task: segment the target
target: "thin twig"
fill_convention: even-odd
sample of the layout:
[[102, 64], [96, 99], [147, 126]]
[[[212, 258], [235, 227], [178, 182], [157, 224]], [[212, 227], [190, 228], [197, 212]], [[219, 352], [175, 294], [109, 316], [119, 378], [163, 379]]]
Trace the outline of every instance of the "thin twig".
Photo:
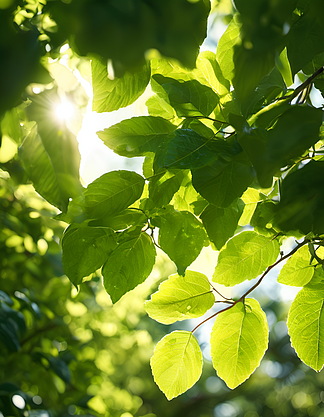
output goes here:
[[296, 252], [304, 245], [309, 243], [309, 239], [305, 239], [304, 241], [300, 243], [293, 249], [287, 254], [282, 257], [274, 263], [272, 265], [268, 266], [266, 270], [262, 275], [258, 281], [249, 289], [237, 300], [235, 301], [229, 306], [221, 310], [220, 310], [201, 322], [191, 331], [192, 333], [203, 324], [211, 319], [215, 317], [219, 314], [228, 310], [234, 307], [237, 303], [241, 302], [245, 301], [244, 300], [247, 296], [249, 294], [260, 285], [265, 276], [276, 266], [281, 262], [286, 259], [293, 255]]
[[324, 67], [321, 67], [316, 71], [306, 80], [294, 90], [294, 91], [291, 95], [280, 97], [278, 100], [290, 99], [288, 100], [291, 101], [295, 98], [306, 88], [312, 83], [314, 79], [324, 71]]
[[210, 285], [215, 292], [225, 300], [228, 300], [229, 301], [233, 299], [229, 298], [228, 298], [223, 295], [210, 283]]

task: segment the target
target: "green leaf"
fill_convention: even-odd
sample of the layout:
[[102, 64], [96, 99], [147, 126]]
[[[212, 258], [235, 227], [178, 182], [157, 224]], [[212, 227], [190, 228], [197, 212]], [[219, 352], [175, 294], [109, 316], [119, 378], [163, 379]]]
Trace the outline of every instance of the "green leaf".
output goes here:
[[282, 268], [278, 277], [278, 282], [282, 284], [299, 287], [302, 287], [308, 283], [312, 278], [314, 274], [315, 270], [314, 265], [310, 265], [311, 256], [307, 246], [303, 246], [294, 254], [291, 257], [287, 262]]
[[253, 93], [242, 104], [242, 111], [245, 116], [247, 116], [252, 113], [254, 113], [264, 107], [264, 105], [270, 102], [280, 94], [286, 88], [284, 82], [283, 78], [279, 70], [275, 67], [270, 73], [263, 77]]
[[152, 319], [164, 324], [171, 324], [177, 321], [181, 321], [187, 319], [200, 317], [206, 313], [213, 305], [215, 301], [208, 279], [204, 274], [197, 272], [187, 270], [184, 277], [177, 275], [171, 276], [159, 286], [159, 290], [151, 296], [151, 300], [145, 302], [145, 310]]
[[175, 130], [176, 126], [161, 117], [145, 116], [140, 116], [127, 119], [102, 131], [97, 132], [97, 134], [109, 148], [119, 155], [129, 157], [144, 156], [151, 152], [156, 152], [157, 148], [161, 145], [170, 133]]
[[4, 310], [0, 304], [0, 340], [6, 347], [10, 352], [15, 352], [19, 351], [20, 347], [18, 332], [17, 326], [16, 326], [14, 321], [10, 320], [7, 315], [7, 309]]
[[125, 72], [124, 75], [119, 78], [109, 79], [108, 75], [107, 64], [100, 60], [93, 58], [91, 62], [91, 69], [92, 81], [93, 95], [92, 110], [100, 113], [103, 112], [110, 112], [129, 105], [133, 103], [139, 97], [143, 94], [148, 84], [150, 77], [150, 66], [147, 64], [133, 72]]
[[179, 275], [184, 275], [186, 269], [199, 255], [207, 239], [206, 233], [201, 222], [191, 213], [186, 211], [171, 211], [161, 215], [153, 219], [152, 223], [159, 227], [159, 244], [163, 250], [176, 265]]
[[303, 168], [297, 170], [286, 176], [282, 182], [281, 193], [281, 198], [277, 207], [277, 211], [275, 217], [275, 223], [281, 230], [286, 232], [298, 230], [305, 234], [311, 231], [317, 234], [324, 234], [324, 196], [323, 189], [324, 167], [324, 161], [313, 161], [308, 162]]
[[324, 51], [323, 43], [324, 39], [324, 31], [322, 22], [323, 12], [324, 14], [323, 3], [319, 0], [308, 1], [309, 7], [302, 16], [299, 16], [290, 29], [287, 47], [287, 52], [293, 76], [294, 75], [314, 58], [318, 54]]
[[234, 62], [235, 74], [233, 78], [233, 85], [238, 98], [242, 102], [249, 98], [250, 94], [255, 90], [262, 78], [268, 74], [273, 68], [275, 61], [275, 52], [268, 49], [255, 51], [255, 48], [249, 49], [245, 47], [245, 41], [241, 44], [236, 44], [234, 47]]
[[89, 219], [100, 219], [98, 218], [113, 216], [123, 211], [141, 197], [143, 190], [145, 181], [143, 177], [132, 171], [121, 170], [106, 173], [88, 185], [88, 186], [84, 192], [85, 201], [84, 199], [85, 211]]
[[213, 365], [217, 372], [218, 376], [224, 380], [229, 388], [233, 389], [245, 381], [255, 370], [259, 365], [262, 358], [268, 346], [268, 326], [266, 316], [257, 301], [253, 299], [246, 299], [244, 303], [240, 302], [233, 307], [217, 316], [213, 328], [211, 336], [211, 354]]
[[280, 54], [276, 62], [276, 65], [282, 76], [285, 83], [287, 87], [291, 86], [293, 84], [293, 80], [291, 68], [287, 53], [287, 48], [284, 48]]
[[37, 95], [33, 96], [32, 103], [27, 107], [26, 112], [29, 118], [37, 122], [28, 133], [19, 149], [19, 156], [30, 180], [32, 181], [36, 191], [51, 203], [62, 211], [66, 211], [69, 199], [81, 195], [82, 189], [79, 179], [80, 155], [78, 149], [78, 144], [76, 138], [67, 127], [64, 122], [59, 121], [54, 115], [55, 106], [61, 103], [55, 87]]
[[65, 212], [70, 198], [74, 198], [80, 195], [82, 188], [79, 179], [79, 156], [75, 137], [67, 131], [56, 136], [52, 129], [49, 128], [48, 135], [40, 136], [37, 131], [37, 126], [34, 126], [25, 138], [19, 150], [19, 155], [23, 166], [38, 193], [53, 205]]
[[281, 115], [273, 129], [269, 130], [268, 135], [267, 153], [266, 158], [272, 163], [277, 162], [277, 166], [281, 167], [285, 165], [291, 160], [300, 156], [310, 147], [319, 141], [319, 130], [322, 123], [322, 119], [323, 113], [321, 109], [307, 106], [293, 106]]
[[99, 228], [75, 225], [71, 225], [65, 230], [62, 240], [62, 260], [64, 271], [75, 286], [82, 283], [83, 278], [86, 277], [101, 267], [106, 261], [109, 255], [117, 247], [116, 237], [113, 230], [108, 228]]
[[300, 359], [307, 365], [317, 371], [322, 370], [324, 363], [324, 347], [323, 343], [324, 333], [324, 317], [323, 313], [324, 299], [324, 290], [316, 290], [309, 288], [303, 288], [297, 295], [290, 308], [288, 316], [288, 330], [291, 340], [292, 345]]
[[236, 15], [231, 21], [226, 30], [220, 39], [217, 45], [216, 55], [216, 59], [219, 65], [222, 74], [225, 79], [231, 82], [234, 76], [234, 64], [233, 60], [234, 52], [234, 45], [240, 42], [240, 36], [241, 26]]
[[211, 166], [207, 166], [192, 171], [192, 182], [195, 189], [210, 203], [218, 207], [225, 208], [229, 206], [236, 198], [240, 197], [245, 190], [252, 182], [254, 178], [254, 170], [250, 165], [246, 165], [245, 161], [242, 161], [238, 158], [228, 163], [217, 161]]
[[103, 284], [113, 303], [115, 303], [125, 294], [144, 281], [150, 274], [155, 262], [156, 252], [154, 245], [151, 238], [146, 233], [142, 232], [137, 236], [126, 241], [120, 244], [110, 255], [102, 270], [103, 280]]
[[253, 188], [247, 188], [247, 189], [243, 194], [241, 198], [245, 204], [242, 215], [241, 216], [238, 223], [241, 226], [245, 226], [249, 224], [258, 203], [259, 202], [263, 200], [262, 196], [259, 191]]
[[228, 80], [224, 76], [222, 72], [219, 64], [216, 59], [216, 55], [212, 52], [208, 51], [204, 51], [199, 54], [196, 63], [198, 69], [193, 72], [200, 75], [199, 80], [201, 82], [203, 82], [202, 76], [206, 81], [206, 85], [210, 86], [216, 93], [217, 95], [221, 96], [227, 94], [230, 90], [230, 84]]
[[176, 397], [186, 391], [194, 385], [201, 375], [203, 362], [202, 354], [197, 340], [190, 331], [176, 331], [165, 336], [157, 345], [151, 360], [151, 366], [154, 379], [156, 383], [169, 400]]
[[213, 242], [217, 250], [221, 249], [230, 237], [232, 237], [238, 225], [238, 221], [242, 215], [243, 207], [242, 203], [237, 202], [226, 208], [220, 208], [210, 204], [203, 211], [200, 216], [208, 235], [211, 242]]
[[216, 106], [219, 100], [217, 94], [210, 88], [204, 85], [200, 84], [197, 80], [181, 81], [158, 74], [154, 74], [153, 79], [162, 86], [168, 97], [170, 103], [177, 113], [178, 117], [186, 117], [209, 116]]
[[15, 143], [20, 144], [23, 134], [23, 130], [20, 124], [20, 120], [19, 116], [18, 111], [19, 108], [14, 108], [9, 111], [6, 112], [0, 124], [1, 128], [1, 131], [2, 135], [6, 135], [12, 139]]
[[167, 120], [171, 120], [177, 118], [176, 113], [172, 106], [168, 103], [161, 97], [157, 95], [154, 95], [149, 98], [145, 103], [149, 114], [154, 117], [161, 117]]
[[143, 228], [147, 221], [147, 217], [142, 211], [135, 209], [130, 208], [123, 211], [114, 216], [108, 217], [104, 217], [97, 220], [93, 220], [88, 223], [88, 226], [93, 227], [107, 227], [112, 229], [116, 231], [121, 231], [127, 229], [132, 226], [136, 226], [141, 225]]
[[213, 277], [213, 281], [226, 286], [232, 286], [240, 283], [244, 281], [253, 279], [260, 275], [266, 268], [275, 262], [279, 254], [279, 243], [275, 240], [271, 240], [265, 236], [259, 235], [252, 231], [245, 231], [235, 236], [227, 242], [226, 246], [219, 252], [218, 260]]
[[204, 166], [217, 157], [217, 151], [228, 151], [230, 147], [225, 140], [221, 140], [207, 139], [190, 129], [176, 129], [169, 137], [170, 139], [165, 146], [160, 148], [156, 155], [154, 163], [155, 169], [160, 168], [194, 169]]
[[165, 206], [169, 203], [173, 196], [179, 189], [182, 182], [185, 176], [185, 172], [182, 170], [177, 171], [173, 172], [168, 171], [163, 174], [154, 176], [149, 183], [149, 197], [155, 208]]

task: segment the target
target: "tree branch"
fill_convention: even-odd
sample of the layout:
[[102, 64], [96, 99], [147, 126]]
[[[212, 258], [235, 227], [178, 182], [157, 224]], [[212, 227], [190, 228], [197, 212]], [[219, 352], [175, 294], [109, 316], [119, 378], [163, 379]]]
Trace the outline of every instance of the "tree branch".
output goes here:
[[191, 331], [192, 333], [197, 329], [203, 324], [211, 319], [215, 317], [219, 314], [228, 310], [232, 308], [238, 303], [244, 301], [244, 300], [247, 296], [249, 294], [260, 285], [262, 281], [269, 272], [276, 266], [281, 262], [286, 259], [293, 255], [296, 252], [303, 246], [309, 243], [309, 239], [305, 239], [304, 241], [300, 243], [293, 249], [287, 254], [283, 256], [274, 263], [272, 265], [268, 266], [264, 273], [261, 276], [257, 282], [249, 289], [237, 300], [227, 307], [221, 310], [220, 310], [201, 322]]

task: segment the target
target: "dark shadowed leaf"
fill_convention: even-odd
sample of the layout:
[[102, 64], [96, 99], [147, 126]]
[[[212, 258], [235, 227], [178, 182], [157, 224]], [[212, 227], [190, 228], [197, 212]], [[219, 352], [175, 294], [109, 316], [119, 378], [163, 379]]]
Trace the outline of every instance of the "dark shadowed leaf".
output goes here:
[[155, 262], [156, 250], [151, 238], [146, 233], [142, 232], [138, 236], [119, 244], [117, 248], [110, 255], [102, 270], [104, 287], [110, 296], [113, 303], [117, 302], [124, 294], [133, 289], [139, 284], [143, 282], [150, 274]]

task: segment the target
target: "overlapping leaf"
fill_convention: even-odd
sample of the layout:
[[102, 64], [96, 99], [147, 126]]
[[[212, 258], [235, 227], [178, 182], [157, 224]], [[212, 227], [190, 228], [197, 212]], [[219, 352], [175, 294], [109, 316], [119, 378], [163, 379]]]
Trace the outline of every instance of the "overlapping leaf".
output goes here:
[[310, 265], [311, 256], [307, 246], [303, 246], [294, 254], [291, 257], [287, 262], [282, 268], [278, 277], [278, 282], [282, 284], [299, 287], [306, 285], [312, 278], [314, 274], [315, 270], [314, 265]]
[[152, 239], [146, 233], [142, 232], [137, 236], [131, 238], [122, 243], [111, 253], [102, 269], [104, 287], [110, 296], [113, 303], [117, 302], [124, 294], [133, 289], [139, 284], [143, 282], [150, 274], [155, 262], [156, 252]]
[[199, 255], [207, 239], [206, 233], [201, 222], [191, 213], [186, 211], [178, 211], [174, 210], [161, 215], [153, 220], [154, 224], [159, 227], [159, 244], [163, 250], [177, 266], [179, 275], [184, 275], [186, 269]]
[[243, 302], [239, 302], [232, 308], [218, 315], [214, 324], [211, 336], [211, 354], [213, 365], [217, 372], [218, 376], [224, 380], [230, 389], [234, 389], [248, 378], [255, 370], [259, 365], [262, 358], [268, 346], [268, 326], [266, 316], [257, 301], [253, 299], [247, 299]]
[[135, 172], [121, 170], [108, 172], [89, 184], [84, 193], [84, 207], [88, 218], [93, 219], [97, 219], [107, 216], [112, 216], [121, 212], [132, 204], [141, 197], [144, 186], [144, 178]]
[[126, 72], [122, 77], [114, 79], [109, 79], [108, 76], [107, 64], [100, 60], [93, 58], [91, 64], [93, 96], [92, 110], [99, 112], [110, 112], [129, 105], [133, 103], [144, 91], [149, 81], [150, 75], [150, 69], [148, 64], [141, 67], [135, 72]]
[[213, 277], [214, 282], [227, 286], [232, 286], [240, 283], [246, 280], [251, 280], [261, 274], [267, 267], [275, 262], [279, 254], [279, 245], [277, 241], [258, 234], [252, 231], [245, 231], [235, 236], [227, 242], [226, 246], [219, 252], [218, 260]]
[[179, 117], [209, 116], [216, 106], [219, 100], [217, 94], [210, 88], [204, 85], [200, 84], [197, 80], [181, 81], [158, 74], [154, 74], [153, 78], [163, 89], [167, 95], [169, 101]]
[[104, 264], [112, 251], [117, 247], [116, 237], [113, 230], [108, 228], [100, 228], [75, 225], [71, 225], [66, 230], [62, 239], [62, 259], [64, 271], [75, 286], [81, 283], [83, 278], [94, 272]]
[[166, 396], [169, 401], [186, 391], [196, 383], [200, 376], [202, 371], [202, 354], [197, 340], [191, 332], [183, 331], [176, 331], [165, 336], [156, 346], [153, 357], [151, 359], [151, 366], [154, 379], [161, 390]]
[[156, 152], [157, 148], [161, 145], [166, 138], [176, 127], [168, 121], [160, 117], [146, 116], [140, 116], [127, 119], [102, 131], [97, 132], [100, 139], [102, 139], [107, 146], [119, 155], [129, 157], [144, 156], [151, 152]]
[[211, 166], [206, 166], [192, 171], [192, 182], [195, 189], [210, 203], [218, 207], [225, 208], [229, 206], [232, 202], [243, 194], [243, 193], [252, 182], [255, 176], [253, 168], [238, 158], [228, 163], [221, 161], [217, 161]]
[[206, 313], [213, 305], [215, 301], [215, 297], [212, 293], [210, 285], [206, 276], [202, 273], [187, 270], [184, 277], [178, 275], [174, 275], [160, 285], [158, 292], [154, 293], [149, 301], [145, 302], [145, 309], [149, 316], [159, 322], [166, 324], [171, 324], [177, 321], [199, 317]]
[[220, 250], [224, 245], [230, 237], [232, 237], [238, 225], [238, 221], [242, 214], [243, 208], [243, 204], [236, 202], [230, 206], [226, 208], [220, 208], [210, 204], [203, 211], [200, 216], [203, 222], [205, 228], [209, 237], [210, 241], [214, 243], [216, 249]]
[[51, 89], [39, 94], [33, 98], [33, 103], [27, 108], [29, 118], [38, 122], [28, 133], [19, 149], [19, 155], [29, 178], [32, 182], [37, 192], [62, 211], [66, 211], [69, 199], [77, 197], [81, 194], [82, 188], [79, 179], [79, 174], [80, 156], [77, 143], [76, 138], [67, 128], [64, 123], [59, 121], [53, 117], [53, 108], [60, 103], [56, 89]]
[[290, 308], [287, 323], [292, 345], [300, 359], [307, 365], [317, 371], [322, 370], [324, 363], [324, 317], [323, 313], [324, 301], [324, 290], [318, 290], [310, 288], [303, 288], [297, 295]]
[[[163, 168], [194, 169], [202, 167], [206, 165], [211, 161], [216, 159], [218, 155], [226, 155], [231, 154], [231, 146], [224, 140], [210, 137], [208, 138], [191, 129], [178, 129], [169, 135], [169, 139], [165, 145], [158, 150], [154, 163], [155, 169]], [[211, 132], [205, 125], [199, 130]]]

